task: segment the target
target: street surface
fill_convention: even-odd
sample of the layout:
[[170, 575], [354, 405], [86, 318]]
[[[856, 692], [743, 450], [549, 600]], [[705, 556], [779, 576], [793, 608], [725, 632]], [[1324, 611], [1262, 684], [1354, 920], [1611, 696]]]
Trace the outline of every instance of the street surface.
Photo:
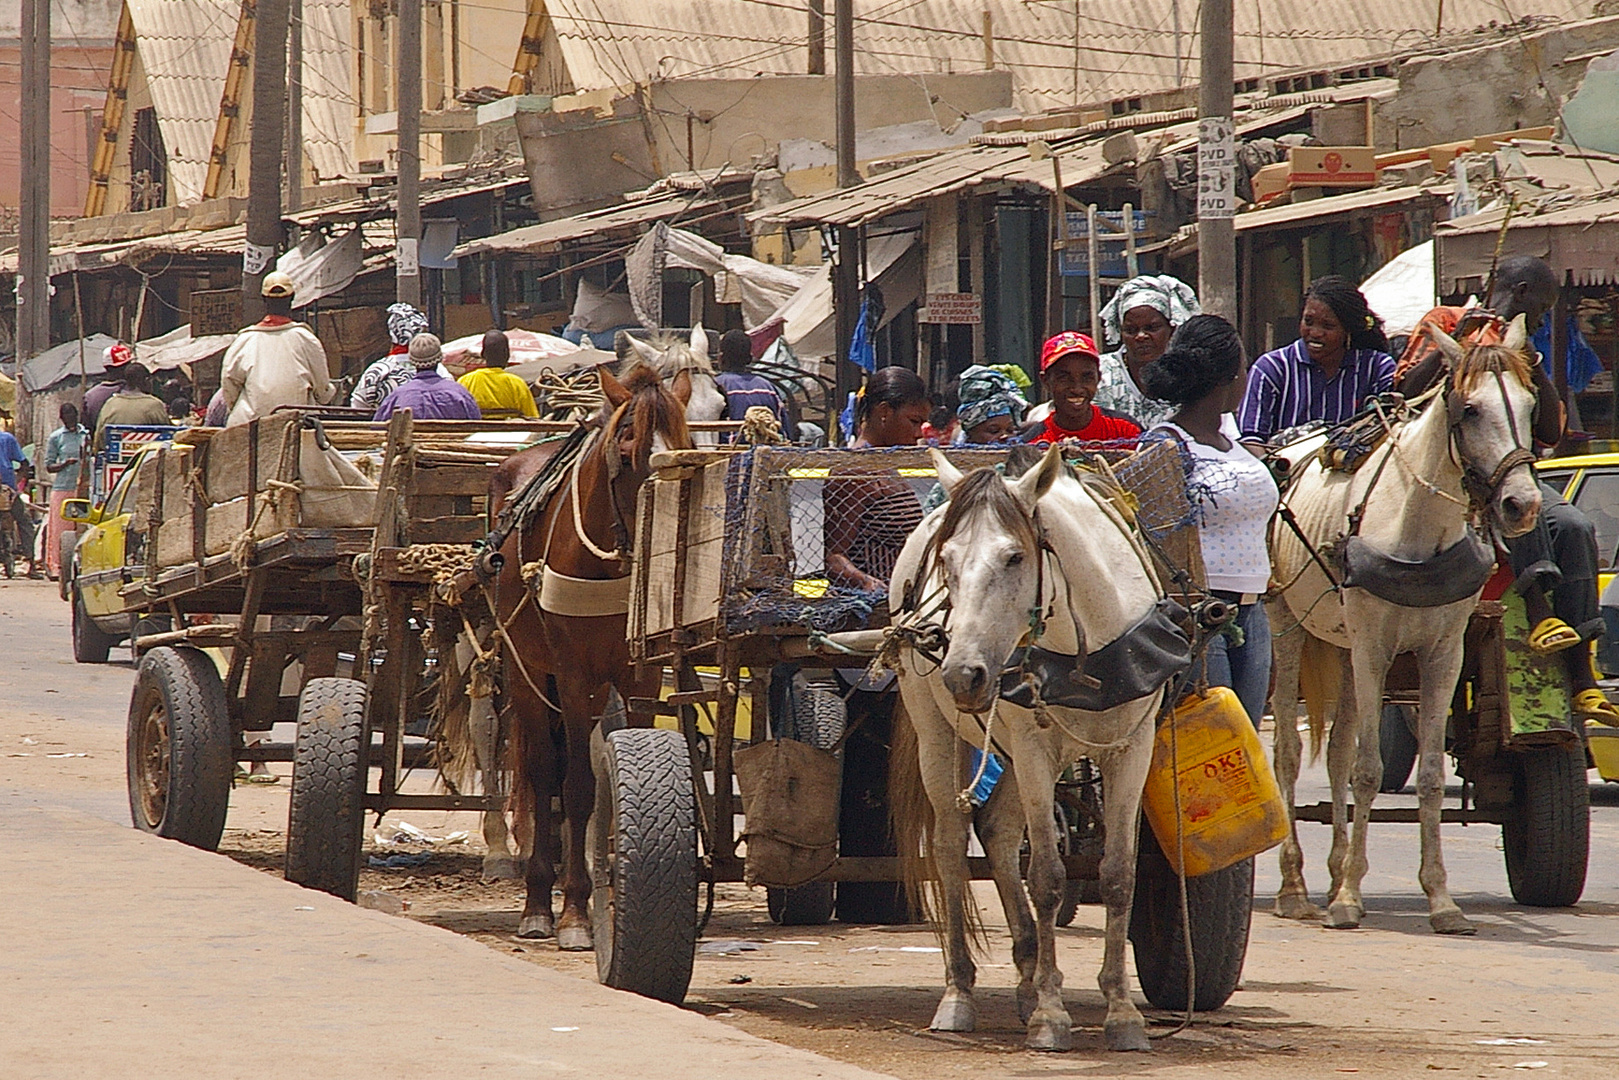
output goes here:
[[[598, 988], [592, 958], [514, 939], [521, 887], [479, 882], [477, 820], [469, 814], [393, 814], [373, 831], [388, 841], [405, 821], [439, 843], [401, 842], [378, 849], [421, 865], [366, 870], [360, 887], [380, 909], [408, 907], [403, 920], [289, 887], [278, 879], [286, 814], [285, 783], [236, 787], [221, 858], [129, 831], [122, 746], [131, 672], [124, 649], [104, 668], [72, 663], [66, 609], [49, 582], [0, 582], [0, 693], [0, 900], [8, 914], [8, 947], [0, 965], [0, 1077], [225, 1076], [508, 1076], [580, 1071], [602, 1076], [860, 1076], [863, 1068], [900, 1077], [1094, 1075], [1268, 1078], [1425, 1075], [1607, 1077], [1619, 1075], [1612, 1002], [1619, 977], [1619, 786], [1593, 787], [1592, 864], [1583, 902], [1575, 909], [1527, 910], [1510, 902], [1496, 827], [1444, 827], [1451, 891], [1480, 928], [1474, 939], [1433, 936], [1418, 883], [1415, 825], [1374, 827], [1364, 929], [1339, 933], [1271, 917], [1268, 904], [1278, 882], [1274, 854], [1263, 855], [1245, 981], [1229, 1006], [1136, 1056], [1101, 1051], [1100, 908], [1086, 907], [1058, 939], [1076, 1037], [1073, 1054], [1041, 1057], [1024, 1052], [1010, 989], [1014, 981], [997, 905], [985, 902], [992, 946], [980, 969], [980, 1031], [966, 1036], [925, 1031], [941, 986], [940, 958], [927, 928], [772, 927], [760, 891], [725, 887], [707, 929], [685, 1011]], [[1325, 885], [1326, 826], [1301, 826], [1316, 901]], [[1314, 767], [1301, 783], [1301, 802], [1327, 798], [1324, 771]], [[1172, 1017], [1148, 1012], [1156, 1031], [1168, 1031]]]

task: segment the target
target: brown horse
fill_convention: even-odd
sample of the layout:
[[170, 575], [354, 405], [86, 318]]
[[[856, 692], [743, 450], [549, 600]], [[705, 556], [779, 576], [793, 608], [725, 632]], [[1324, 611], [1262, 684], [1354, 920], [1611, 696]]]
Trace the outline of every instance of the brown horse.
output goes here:
[[[510, 634], [503, 679], [512, 719], [513, 816], [535, 815], [534, 850], [526, 872], [527, 897], [517, 935], [527, 938], [557, 937], [560, 949], [573, 951], [593, 948], [588, 906], [591, 885], [585, 863], [585, 829], [596, 798], [588, 742], [611, 685], [625, 698], [656, 695], [661, 675], [655, 670], [637, 680], [629, 659], [627, 637], [627, 589], [638, 491], [649, 475], [652, 452], [693, 446], [684, 415], [691, 384], [683, 373], [665, 390], [655, 370], [637, 365], [620, 381], [604, 369], [600, 375], [606, 402], [600, 433], [592, 438], [549, 503], [525, 528], [514, 530], [500, 550], [506, 559], [497, 584], [497, 616]], [[491, 482], [491, 507], [502, 502], [555, 451], [541, 446], [508, 459]], [[566, 847], [561, 853], [552, 823], [551, 797], [560, 791]], [[551, 899], [560, 861], [563, 906], [560, 918], [554, 918]]]

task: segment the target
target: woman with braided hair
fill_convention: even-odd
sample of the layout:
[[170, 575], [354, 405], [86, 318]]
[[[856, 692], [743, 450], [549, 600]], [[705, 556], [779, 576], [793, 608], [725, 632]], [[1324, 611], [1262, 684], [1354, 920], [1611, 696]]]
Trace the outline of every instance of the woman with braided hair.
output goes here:
[[1305, 294], [1298, 341], [1264, 354], [1253, 363], [1237, 420], [1244, 439], [1264, 442], [1279, 432], [1312, 421], [1343, 422], [1359, 411], [1367, 399], [1391, 389], [1395, 365], [1381, 319], [1372, 311], [1358, 288], [1344, 277], [1330, 276], [1315, 280]]

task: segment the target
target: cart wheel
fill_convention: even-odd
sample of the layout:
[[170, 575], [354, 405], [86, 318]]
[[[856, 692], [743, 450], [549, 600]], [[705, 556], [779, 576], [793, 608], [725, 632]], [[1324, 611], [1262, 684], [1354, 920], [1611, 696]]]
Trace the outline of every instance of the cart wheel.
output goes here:
[[[1103, 852], [1103, 840], [1098, 826], [1092, 825], [1088, 830], [1077, 812], [1058, 803], [1055, 810], [1059, 832], [1059, 851], [1064, 855], [1094, 854], [1099, 858]], [[1099, 880], [1093, 879], [1065, 880], [1063, 897], [1056, 914], [1056, 925], [1066, 927], [1071, 925], [1081, 904], [1095, 905], [1101, 902]]]
[[164, 647], [149, 651], [140, 662], [129, 713], [126, 752], [128, 787], [134, 827], [207, 850], [216, 850], [224, 827], [232, 779], [231, 729], [223, 685], [210, 657], [196, 649]]
[[1396, 793], [1404, 789], [1415, 765], [1419, 749], [1415, 732], [1415, 711], [1410, 705], [1384, 704], [1381, 715], [1379, 742], [1383, 769], [1379, 792]]
[[691, 979], [697, 935], [697, 840], [696, 803], [687, 744], [679, 731], [632, 727], [612, 732], [603, 739], [597, 771], [597, 804], [589, 828], [592, 881], [591, 914], [598, 978], [604, 985], [676, 1004], [682, 1003]]
[[[1195, 965], [1195, 1011], [1206, 1012], [1221, 1008], [1238, 987], [1248, 945], [1255, 863], [1251, 858], [1214, 873], [1186, 879]], [[1167, 1010], [1184, 1010], [1187, 1003], [1187, 976], [1178, 880], [1150, 830], [1142, 824], [1135, 893], [1129, 933], [1142, 992], [1152, 1005]]]
[[285, 873], [287, 880], [352, 901], [356, 896], [362, 848], [363, 801], [367, 772], [366, 685], [360, 681], [338, 678], [311, 678], [300, 695], [291, 785]]
[[831, 921], [835, 899], [835, 882], [814, 881], [803, 885], [789, 888], [767, 888], [767, 905], [770, 918], [776, 924], [786, 926], [825, 925]]
[[72, 640], [75, 662], [104, 664], [108, 662], [109, 653], [118, 638], [103, 631], [92, 619], [85, 608], [82, 595], [75, 590], [73, 597], [72, 620]]
[[1578, 902], [1586, 880], [1589, 845], [1589, 793], [1584, 746], [1577, 744], [1566, 747], [1545, 747], [1518, 754], [1514, 804], [1503, 828], [1505, 862], [1512, 894], [1520, 904], [1541, 907], [1562, 907]]

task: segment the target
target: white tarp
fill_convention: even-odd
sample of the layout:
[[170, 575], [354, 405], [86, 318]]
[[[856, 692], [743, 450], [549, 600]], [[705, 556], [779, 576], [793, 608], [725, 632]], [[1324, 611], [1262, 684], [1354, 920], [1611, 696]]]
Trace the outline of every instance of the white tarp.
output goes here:
[[702, 236], [658, 222], [637, 244], [625, 260], [630, 297], [637, 317], [648, 328], [662, 328], [662, 272], [669, 267], [694, 269], [714, 278], [718, 303], [740, 303], [746, 328], [755, 328], [763, 324], [815, 273], [760, 262], [747, 256], [730, 254]]
[[341, 237], [328, 242], [321, 234], [312, 232], [304, 237], [298, 246], [287, 251], [277, 260], [276, 269], [292, 276], [295, 285], [295, 305], [300, 308], [341, 291], [351, 283], [361, 270], [364, 258], [362, 229], [357, 224]]
[[[829, 271], [824, 267], [770, 316], [784, 320], [783, 336], [802, 363], [831, 356], [836, 350], [832, 288]], [[868, 240], [866, 247], [866, 280], [879, 286], [884, 302], [883, 325], [921, 296], [922, 279], [920, 254], [916, 247], [917, 234], [908, 232], [877, 236]]]
[[1387, 263], [1361, 285], [1361, 291], [1372, 311], [1384, 320], [1386, 332], [1390, 335], [1411, 333], [1422, 317], [1436, 305], [1434, 286], [1434, 242], [1430, 240], [1405, 251]]
[[[76, 340], [59, 344], [19, 363], [18, 378], [24, 388], [31, 393], [38, 393], [68, 377], [77, 377], [80, 373], [80, 341]], [[88, 376], [98, 375], [105, 370], [104, 351], [117, 340], [104, 334], [94, 334], [83, 340], [83, 372]]]
[[137, 361], [153, 371], [173, 369], [197, 362], [225, 350], [235, 338], [235, 334], [209, 335], [198, 338], [192, 336], [190, 323], [168, 333], [137, 343], [135, 349]]

